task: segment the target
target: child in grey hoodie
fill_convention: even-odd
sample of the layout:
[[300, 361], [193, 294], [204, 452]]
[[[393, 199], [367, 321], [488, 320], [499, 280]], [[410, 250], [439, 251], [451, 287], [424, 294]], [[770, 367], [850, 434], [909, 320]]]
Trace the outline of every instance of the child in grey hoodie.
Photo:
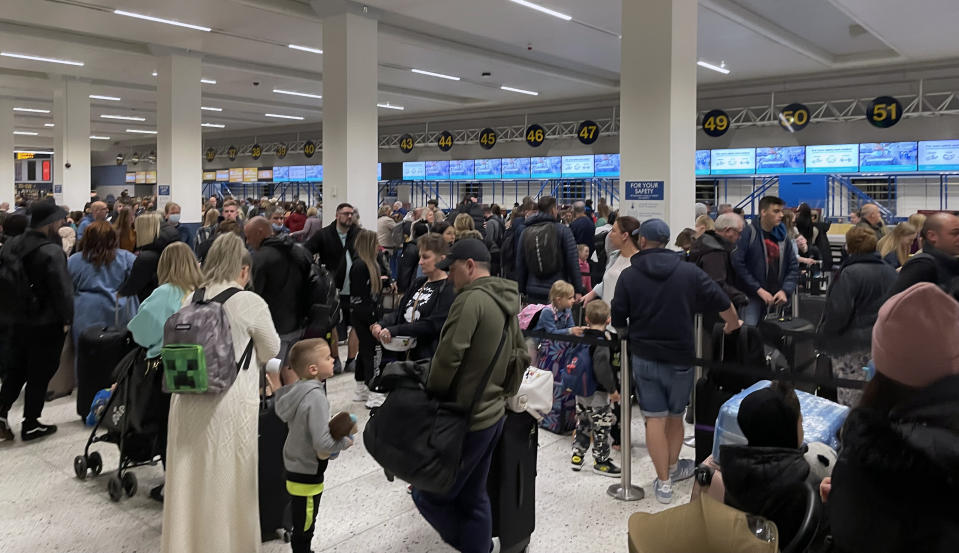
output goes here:
[[284, 463], [287, 474], [287, 490], [291, 497], [291, 505], [293, 528], [291, 543], [293, 553], [310, 553], [318, 505], [324, 486], [324, 473], [330, 457], [353, 445], [353, 440], [348, 436], [336, 441], [329, 432], [330, 409], [322, 381], [333, 376], [334, 363], [328, 343], [322, 339], [307, 339], [296, 343], [291, 349], [289, 355], [290, 366], [299, 377], [299, 381], [277, 391], [276, 413], [279, 418], [288, 424], [289, 432], [283, 449]]

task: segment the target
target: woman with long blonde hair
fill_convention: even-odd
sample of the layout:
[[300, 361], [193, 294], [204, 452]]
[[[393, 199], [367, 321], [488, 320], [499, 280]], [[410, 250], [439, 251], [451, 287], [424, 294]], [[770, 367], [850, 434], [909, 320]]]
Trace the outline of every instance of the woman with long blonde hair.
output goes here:
[[894, 227], [893, 231], [878, 241], [878, 250], [883, 260], [897, 270], [908, 261], [910, 254], [910, 250], [917, 237], [917, 228], [908, 222], [901, 222]]
[[381, 402], [381, 394], [370, 394], [368, 387], [369, 379], [373, 376], [376, 341], [370, 328], [378, 319], [379, 296], [389, 282], [388, 271], [379, 261], [377, 235], [375, 231], [363, 229], [357, 233], [354, 246], [356, 255], [349, 272], [350, 286], [350, 300], [351, 322], [359, 340], [359, 350], [356, 360], [355, 372], [356, 388], [355, 401], [367, 401], [367, 407], [378, 407], [377, 402]]
[[925, 214], [919, 213], [915, 213], [909, 217], [908, 222], [914, 226], [917, 232], [917, 236], [910, 248], [910, 254], [914, 254], [922, 249], [922, 233], [927, 217]]

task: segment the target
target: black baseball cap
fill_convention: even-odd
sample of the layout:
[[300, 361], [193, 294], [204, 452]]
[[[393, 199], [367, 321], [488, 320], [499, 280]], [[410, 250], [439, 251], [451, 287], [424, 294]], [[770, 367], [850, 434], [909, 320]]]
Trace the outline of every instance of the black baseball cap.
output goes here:
[[477, 262], [491, 262], [491, 257], [490, 252], [483, 242], [474, 238], [470, 238], [460, 240], [455, 242], [443, 261], [436, 266], [441, 270], [447, 271], [455, 260], [461, 260], [472, 259]]

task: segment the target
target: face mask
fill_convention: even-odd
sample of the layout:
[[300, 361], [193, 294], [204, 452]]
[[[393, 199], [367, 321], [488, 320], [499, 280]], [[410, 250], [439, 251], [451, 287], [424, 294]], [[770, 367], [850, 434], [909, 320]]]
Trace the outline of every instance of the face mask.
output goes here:
[[283, 226], [279, 224], [273, 223], [272, 222], [271, 226], [274, 232], [280, 232], [283, 228]]
[[182, 214], [176, 213], [168, 215], [168, 220], [170, 223], [175, 225], [179, 223], [181, 215]]

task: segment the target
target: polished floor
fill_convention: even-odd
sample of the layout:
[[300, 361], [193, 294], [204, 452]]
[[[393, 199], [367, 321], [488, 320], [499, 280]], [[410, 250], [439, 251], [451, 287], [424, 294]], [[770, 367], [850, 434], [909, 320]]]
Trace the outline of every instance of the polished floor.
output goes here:
[[[149, 498], [148, 490], [163, 481], [160, 467], [136, 468], [140, 488], [136, 496], [114, 504], [107, 495], [107, 481], [118, 460], [117, 448], [109, 443], [96, 446], [104, 458], [104, 474], [82, 481], [74, 477], [73, 458], [82, 452], [89, 433], [75, 414], [75, 397], [71, 396], [46, 404], [43, 421], [60, 425], [58, 434], [26, 445], [19, 440], [20, 403], [10, 412], [19, 439], [0, 445], [0, 553], [151, 553], [159, 550], [163, 507]], [[626, 519], [634, 511], [656, 512], [665, 508], [652, 497], [653, 470], [644, 445], [643, 424], [633, 413], [633, 482], [645, 489], [646, 498], [636, 502], [621, 502], [608, 497], [605, 489], [616, 480], [584, 470], [576, 474], [568, 468], [571, 438], [540, 430], [536, 507], [536, 528], [528, 551], [535, 553], [562, 551], [626, 551]], [[452, 551], [418, 514], [403, 482], [387, 483], [381, 470], [359, 442], [329, 465], [313, 549], [318, 553], [410, 552], [427, 553]], [[351, 401], [354, 387], [352, 373], [331, 378], [328, 388], [333, 411], [348, 410], [359, 415], [362, 427], [368, 415], [365, 408]], [[674, 505], [687, 501], [693, 483], [691, 479], [674, 487]], [[289, 545], [275, 541], [262, 544], [263, 553], [289, 552]], [[683, 457], [693, 457], [692, 449], [684, 448]]]

